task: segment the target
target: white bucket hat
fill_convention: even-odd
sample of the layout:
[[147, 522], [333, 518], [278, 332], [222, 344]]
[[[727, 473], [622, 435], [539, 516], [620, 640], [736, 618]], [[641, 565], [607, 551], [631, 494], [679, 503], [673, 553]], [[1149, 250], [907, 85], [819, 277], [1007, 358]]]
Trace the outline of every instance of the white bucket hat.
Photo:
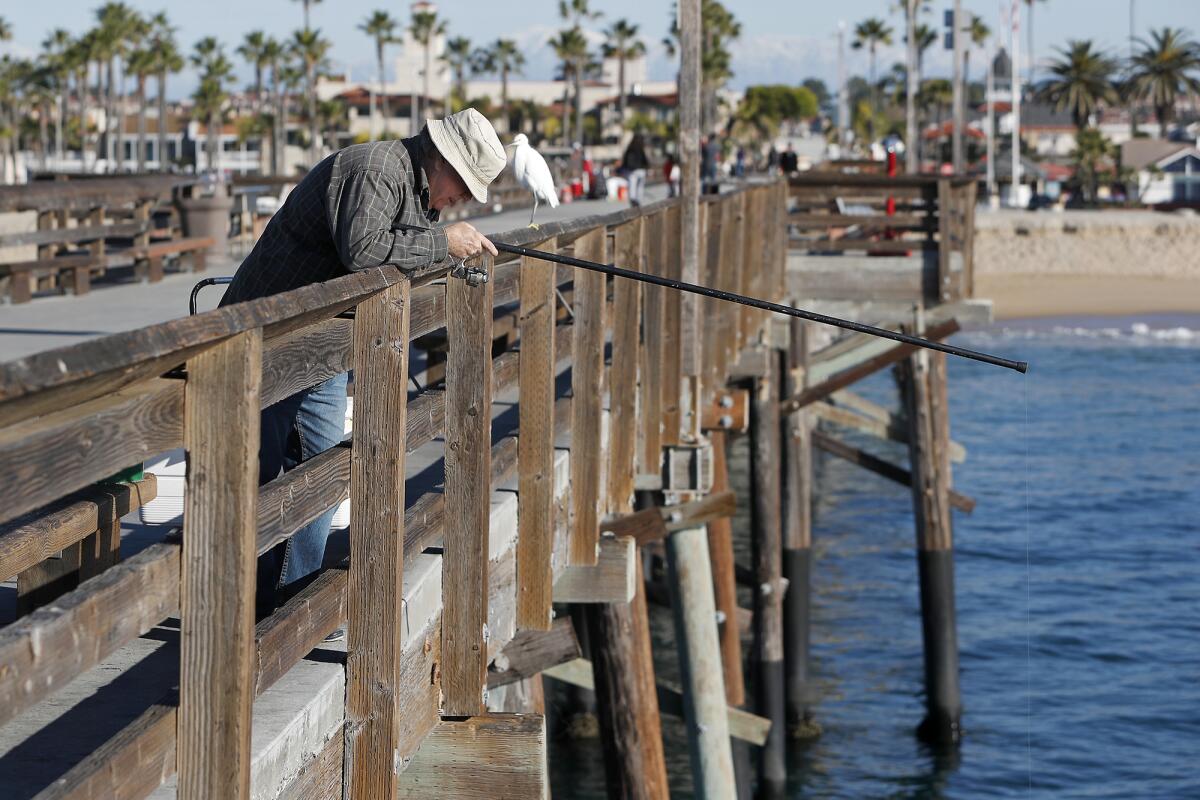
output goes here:
[[475, 199], [481, 203], [487, 203], [487, 187], [503, 169], [506, 163], [505, 152], [493, 127], [486, 117], [474, 108], [469, 108], [442, 119], [427, 119], [427, 126], [433, 142], [444, 159], [452, 165]]

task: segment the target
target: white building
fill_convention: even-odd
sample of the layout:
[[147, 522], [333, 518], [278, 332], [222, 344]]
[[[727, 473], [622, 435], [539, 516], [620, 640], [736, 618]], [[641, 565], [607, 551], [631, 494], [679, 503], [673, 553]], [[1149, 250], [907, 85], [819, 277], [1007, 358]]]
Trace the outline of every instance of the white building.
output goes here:
[[1171, 204], [1200, 204], [1200, 151], [1195, 144], [1154, 139], [1136, 139], [1125, 142], [1121, 147], [1121, 162], [1124, 167], [1135, 170], [1138, 177], [1138, 197], [1142, 203], [1148, 205]]

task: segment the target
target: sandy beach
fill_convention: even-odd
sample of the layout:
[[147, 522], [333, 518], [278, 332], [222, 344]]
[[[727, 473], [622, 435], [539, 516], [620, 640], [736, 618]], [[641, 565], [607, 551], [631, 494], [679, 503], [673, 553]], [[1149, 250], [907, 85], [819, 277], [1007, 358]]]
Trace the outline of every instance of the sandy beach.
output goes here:
[[977, 217], [975, 277], [976, 296], [994, 300], [996, 318], [1189, 312], [1200, 312], [1200, 216], [1142, 211], [1095, 211], [1039, 212], [1000, 211], [980, 213]]
[[976, 276], [976, 296], [991, 299], [994, 303], [994, 315], [997, 320], [1029, 317], [1074, 316], [1082, 315], [1097, 316], [1179, 312], [1184, 313], [1200, 313], [1200, 278], [1171, 278], [1029, 274], [992, 275]]

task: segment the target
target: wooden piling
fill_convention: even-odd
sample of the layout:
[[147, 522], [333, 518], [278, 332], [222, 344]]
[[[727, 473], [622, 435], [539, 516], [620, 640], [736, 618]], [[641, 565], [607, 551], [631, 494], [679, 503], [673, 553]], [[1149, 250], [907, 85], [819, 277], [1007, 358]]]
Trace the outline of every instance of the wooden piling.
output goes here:
[[[811, 615], [812, 523], [811, 516], [812, 492], [811, 411], [802, 408], [784, 416], [782, 421], [783, 463], [783, 574], [788, 587], [784, 602], [784, 638], [786, 681], [786, 713], [789, 735], [795, 738], [811, 738], [821, 730], [812, 721], [808, 705], [810, 694], [808, 671]], [[793, 318], [789, 323], [788, 349], [781, 356], [785, 364], [782, 382], [782, 399], [793, 396], [805, 389], [808, 355], [807, 323]]]
[[638, 579], [633, 600], [627, 603], [590, 604], [585, 606], [592, 643], [592, 664], [595, 683], [596, 707], [604, 756], [608, 797], [612, 800], [666, 800], [669, 796], [644, 585]]
[[751, 410], [751, 444], [752, 544], [754, 571], [754, 622], [756, 707], [758, 714], [772, 720], [772, 730], [761, 752], [759, 797], [780, 799], [784, 795], [787, 773], [785, 738], [785, 682], [782, 563], [780, 473], [780, 433], [776, 359], [772, 352], [764, 374], [754, 379], [754, 394]]
[[[736, 589], [736, 566], [733, 550], [731, 518], [725, 517], [708, 522], [707, 526], [708, 544], [712, 566], [716, 612], [725, 619], [719, 634], [723, 675], [727, 702], [732, 706], [741, 706], [745, 701], [745, 695], [741, 645], [736, 619], [738, 609]], [[714, 430], [709, 433], [713, 454], [714, 470], [712, 494], [728, 491], [728, 480], [726, 438], [724, 431]]]
[[737, 796], [716, 622], [711, 569], [704, 527], [696, 527], [675, 532], [668, 537], [666, 543], [668, 574], [683, 690], [685, 723], [687, 727], [695, 796], [701, 800], [723, 800]]
[[959, 741], [961, 713], [954, 582], [953, 537], [950, 496], [948, 416], [945, 400], [945, 355], [920, 350], [899, 365], [901, 393], [909, 426], [909, 441], [921, 604], [927, 715], [917, 730], [923, 740], [950, 745]]

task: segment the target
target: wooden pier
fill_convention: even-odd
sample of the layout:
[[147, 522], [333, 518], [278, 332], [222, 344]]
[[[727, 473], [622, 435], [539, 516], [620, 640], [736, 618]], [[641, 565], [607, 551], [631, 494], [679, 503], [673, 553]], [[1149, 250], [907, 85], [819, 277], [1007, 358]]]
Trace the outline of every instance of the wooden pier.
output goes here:
[[[405, 275], [389, 267], [0, 364], [0, 580], [17, 577], [23, 615], [0, 631], [0, 781], [21, 798], [540, 798], [548, 795], [543, 677], [595, 690], [610, 797], [667, 798], [660, 714], [681, 716], [690, 730], [693, 774], [732, 780], [732, 738], [754, 751], [761, 796], [780, 796], [787, 771], [786, 736], [813, 736], [820, 727], [807, 669], [812, 550], [813, 446], [913, 486], [926, 648], [930, 738], [954, 740], [959, 718], [951, 511], [970, 501], [953, 493], [949, 464], [964, 455], [950, 438], [943, 359], [858, 336], [838, 337], [746, 308], [526, 259], [482, 258], [491, 280], [475, 286], [440, 269]], [[915, 179], [830, 175], [744, 184], [701, 203], [698, 280], [708, 285], [944, 336], [987, 312], [969, 301], [971, 192], [951, 180]], [[683, 208], [677, 198], [618, 213], [517, 230], [497, 239], [671, 277], [684, 277]], [[353, 434], [340, 445], [259, 487], [257, 456], [260, 409], [347, 370], [353, 370]], [[255, 558], [348, 497], [351, 523], [319, 576], [271, 616], [254, 620]], [[184, 523], [135, 548], [119, 539], [120, 517], [155, 497], [155, 478], [123, 471], [178, 446], [188, 451]], [[655, 679], [647, 618], [649, 600], [672, 605], [683, 685]], [[881, 240], [874, 213], [837, 207], [844, 180], [875, 203], [896, 190], [922, 221]], [[736, 498], [727, 490], [725, 442], [739, 434], [752, 437], [754, 498]], [[901, 410], [874, 407], [850, 391], [856, 380], [900, 364]], [[880, 304], [843, 234], [854, 226], [854, 241], [886, 243], [888, 288]], [[909, 444], [907, 470], [833, 437], [842, 427]], [[736, 565], [729, 519], [737, 501], [753, 507], [753, 565]], [[737, 584], [749, 582], [753, 599], [751, 641], [744, 646]], [[666, 556], [667, 587], [645, 580], [643, 549]], [[585, 608], [592, 660], [584, 660], [568, 608]], [[322, 644], [341, 625], [349, 631], [345, 644]], [[756, 698], [745, 693], [742, 670], [753, 673]], [[836, 291], [819, 277], [840, 274]]]

